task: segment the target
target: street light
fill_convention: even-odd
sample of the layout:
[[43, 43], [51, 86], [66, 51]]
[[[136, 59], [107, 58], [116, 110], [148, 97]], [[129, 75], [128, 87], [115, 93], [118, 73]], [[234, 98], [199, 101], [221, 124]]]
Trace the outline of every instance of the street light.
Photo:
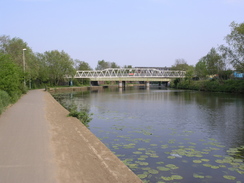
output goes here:
[[24, 48], [23, 51], [23, 64], [24, 78], [24, 88], [26, 84], [25, 79], [25, 54], [26, 48]]

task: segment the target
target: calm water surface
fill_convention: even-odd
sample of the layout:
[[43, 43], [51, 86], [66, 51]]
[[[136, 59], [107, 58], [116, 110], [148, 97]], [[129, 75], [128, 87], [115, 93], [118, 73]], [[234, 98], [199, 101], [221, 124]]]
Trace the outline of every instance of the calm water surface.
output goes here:
[[191, 91], [187, 91], [160, 89], [155, 88], [148, 90], [135, 88], [125, 90], [113, 89], [65, 94], [59, 97], [62, 103], [70, 104], [73, 103], [77, 105], [79, 109], [84, 109], [93, 114], [93, 119], [89, 124], [89, 129], [130, 168], [145, 182], [182, 182], [186, 183], [197, 182], [223, 183], [228, 182], [240, 183], [244, 181], [244, 96], [218, 93], [207, 93]]

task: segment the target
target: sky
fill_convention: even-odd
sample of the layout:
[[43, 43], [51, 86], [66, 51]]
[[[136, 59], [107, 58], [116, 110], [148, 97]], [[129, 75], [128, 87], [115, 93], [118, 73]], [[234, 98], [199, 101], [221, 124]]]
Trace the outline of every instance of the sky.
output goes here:
[[134, 67], [169, 67], [175, 64], [175, 59], [183, 59], [190, 65], [194, 65], [213, 48], [226, 43], [224, 39], [232, 30], [229, 26], [231, 22], [244, 23], [244, 0], [0, 0], [0, 36], [5, 35], [11, 38], [17, 37], [23, 39], [34, 52], [43, 53], [46, 51], [57, 50], [66, 52], [72, 59], [76, 59], [87, 62], [94, 70], [99, 60], [103, 60], [116, 63], [120, 66], [131, 65]]

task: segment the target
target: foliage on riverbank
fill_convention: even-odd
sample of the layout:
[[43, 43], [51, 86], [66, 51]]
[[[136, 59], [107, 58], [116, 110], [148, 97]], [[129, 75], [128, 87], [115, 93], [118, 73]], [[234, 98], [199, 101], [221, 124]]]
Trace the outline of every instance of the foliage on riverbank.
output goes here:
[[182, 80], [176, 79], [173, 84], [172, 86], [173, 88], [182, 89], [196, 90], [201, 91], [216, 92], [220, 92], [239, 93], [244, 93], [244, 80], [230, 80], [232, 79], [226, 80], [217, 80], [219, 79], [203, 80], [196, 81], [188, 80]]
[[9, 56], [4, 54], [0, 53], [0, 66], [1, 64], [0, 71], [0, 114], [4, 109], [4, 108], [10, 104], [15, 102], [19, 99], [22, 94], [26, 92], [26, 90], [23, 84], [24, 73], [23, 75], [23, 73], [16, 63], [13, 62]]
[[78, 119], [87, 127], [89, 127], [88, 123], [92, 120], [91, 116], [94, 114], [90, 113], [89, 114], [89, 110], [85, 107], [83, 106], [79, 106], [79, 110], [78, 107], [73, 100], [71, 103], [67, 103], [61, 99], [63, 99], [62, 93], [59, 93], [55, 94], [55, 93], [51, 95], [55, 98], [53, 99], [57, 100], [65, 109], [67, 109], [69, 112], [68, 116], [70, 116], [74, 117]]
[[4, 110], [10, 103], [10, 97], [7, 92], [0, 90], [0, 115]]
[[89, 127], [88, 123], [92, 120], [92, 119], [88, 113], [84, 111], [79, 111], [73, 110], [72, 112], [71, 110], [68, 116], [76, 117], [78, 119], [87, 127]]

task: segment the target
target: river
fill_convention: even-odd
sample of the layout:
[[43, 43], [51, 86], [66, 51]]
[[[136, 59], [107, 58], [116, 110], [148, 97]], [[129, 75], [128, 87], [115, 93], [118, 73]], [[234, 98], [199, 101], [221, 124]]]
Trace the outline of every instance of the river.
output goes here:
[[220, 183], [231, 182], [240, 183], [244, 181], [244, 96], [232, 94], [216, 93], [210, 93], [195, 91], [174, 90], [155, 87], [150, 89], [138, 88], [127, 88], [123, 90], [116, 88], [110, 88], [106, 89], [64, 94], [58, 97], [60, 102], [66, 105], [75, 104], [78, 108], [93, 113], [92, 118], [88, 128], [137, 175], [145, 182], [159, 183], [164, 182], [179, 182], [183, 183], [196, 182], [201, 182]]

